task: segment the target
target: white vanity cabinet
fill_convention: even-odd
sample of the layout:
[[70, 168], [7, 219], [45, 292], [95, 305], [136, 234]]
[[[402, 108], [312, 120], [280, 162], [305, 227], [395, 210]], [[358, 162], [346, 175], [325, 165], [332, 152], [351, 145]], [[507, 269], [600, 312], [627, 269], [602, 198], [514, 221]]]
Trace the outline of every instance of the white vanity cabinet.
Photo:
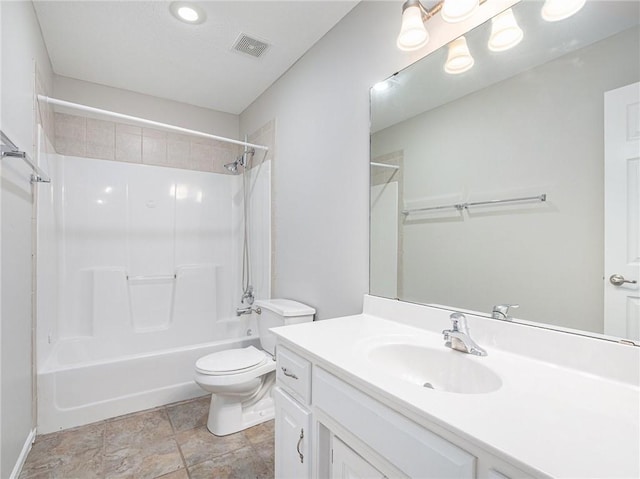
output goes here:
[[341, 440], [336, 436], [332, 436], [331, 449], [332, 453], [331, 458], [331, 479], [384, 479], [387, 477], [349, 447]]
[[311, 363], [285, 348], [278, 346], [276, 357], [277, 364], [276, 375], [276, 386], [273, 393], [275, 409], [275, 476], [282, 479], [306, 479], [311, 478], [312, 459], [311, 455], [312, 427], [312, 416], [309, 408], [311, 385]]
[[277, 479], [373, 479], [378, 478], [491, 479], [532, 478], [521, 470], [444, 430], [437, 433], [418, 424], [380, 400], [364, 392], [354, 383], [329, 372], [321, 361], [313, 357], [305, 357], [305, 351], [279, 343], [277, 350], [277, 382], [274, 391], [276, 414], [275, 435], [275, 471]]
[[[533, 328], [475, 316], [472, 328], [481, 345], [489, 346], [488, 356], [473, 356], [446, 348], [441, 331], [450, 324], [449, 312], [437, 308], [366, 296], [362, 314], [272, 329], [279, 348], [278, 386], [310, 414], [309, 458], [311, 479], [350, 477], [502, 479], [550, 479], [572, 477], [640, 477], [640, 423], [635, 412], [640, 401], [638, 382], [639, 348]], [[606, 367], [596, 360], [585, 360], [580, 352], [593, 350], [612, 360]], [[422, 387], [428, 381], [434, 389]]]
[[275, 407], [275, 465], [276, 477], [284, 479], [305, 479], [311, 477], [311, 458], [309, 452], [309, 447], [311, 436], [311, 413], [288, 394], [277, 386], [273, 391]]
[[[475, 479], [476, 457], [457, 446], [413, 422], [407, 418], [320, 367], [313, 367], [313, 408], [321, 419], [324, 414], [344, 431], [342, 439], [346, 440], [347, 435], [362, 444], [361, 448], [366, 447], [407, 477], [418, 478], [438, 478]], [[389, 470], [388, 475], [398, 475], [395, 471]], [[340, 431], [333, 431], [339, 435]]]

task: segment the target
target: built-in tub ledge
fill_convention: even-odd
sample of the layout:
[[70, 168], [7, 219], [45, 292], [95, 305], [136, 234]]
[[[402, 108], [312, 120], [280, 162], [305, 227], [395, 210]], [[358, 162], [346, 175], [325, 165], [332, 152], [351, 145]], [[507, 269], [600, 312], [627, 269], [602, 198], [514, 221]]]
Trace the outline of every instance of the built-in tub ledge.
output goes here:
[[640, 348], [466, 315], [473, 339], [489, 353], [483, 358], [445, 348], [442, 331], [450, 327], [449, 312], [425, 306], [366, 296], [363, 314], [275, 329], [279, 342], [346, 382], [426, 428], [444, 430], [538, 477], [640, 477]]

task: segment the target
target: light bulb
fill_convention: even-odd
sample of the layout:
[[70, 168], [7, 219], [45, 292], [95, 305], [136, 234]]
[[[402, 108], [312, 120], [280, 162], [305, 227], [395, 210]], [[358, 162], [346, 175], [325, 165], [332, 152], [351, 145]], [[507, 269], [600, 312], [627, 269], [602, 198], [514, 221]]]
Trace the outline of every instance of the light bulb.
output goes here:
[[454, 23], [463, 21], [471, 17], [475, 12], [479, 5], [479, 0], [445, 0], [441, 11], [441, 15], [444, 20], [450, 23]]
[[474, 64], [474, 60], [469, 51], [465, 37], [461, 36], [449, 44], [449, 48], [447, 60], [443, 69], [448, 73], [453, 74], [460, 74], [469, 70]]
[[546, 0], [541, 11], [541, 15], [544, 20], [551, 22], [559, 21], [567, 18], [578, 12], [585, 4], [586, 0]]
[[522, 41], [524, 35], [522, 30], [518, 25], [514, 15], [512, 9], [509, 9], [492, 18], [491, 34], [488, 43], [488, 47], [491, 51], [498, 52], [504, 51], [514, 47]]
[[406, 7], [402, 14], [402, 26], [397, 41], [398, 48], [405, 51], [409, 51], [418, 49], [425, 45], [429, 40], [429, 36], [422, 19], [422, 13], [418, 5]]
[[188, 22], [194, 22], [198, 20], [199, 16], [197, 11], [192, 8], [188, 6], [183, 6], [178, 8], [177, 12], [180, 17], [184, 20]]
[[193, 4], [187, 2], [179, 1], [170, 3], [169, 8], [174, 17], [183, 22], [191, 24], [199, 24], [204, 22], [206, 18], [206, 15], [203, 9]]

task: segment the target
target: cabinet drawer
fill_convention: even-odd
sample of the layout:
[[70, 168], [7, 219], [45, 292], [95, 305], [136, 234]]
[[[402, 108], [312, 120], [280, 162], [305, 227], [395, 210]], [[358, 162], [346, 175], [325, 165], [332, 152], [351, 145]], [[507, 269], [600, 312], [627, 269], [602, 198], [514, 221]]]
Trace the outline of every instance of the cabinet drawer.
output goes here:
[[313, 370], [314, 406], [322, 410], [388, 461], [410, 477], [417, 478], [448, 478], [471, 479], [475, 477], [476, 457], [415, 423], [402, 415], [318, 367]]
[[311, 363], [303, 358], [284, 347], [278, 345], [277, 352], [277, 361], [276, 378], [279, 386], [287, 391], [298, 400], [304, 404], [309, 404], [311, 397]]

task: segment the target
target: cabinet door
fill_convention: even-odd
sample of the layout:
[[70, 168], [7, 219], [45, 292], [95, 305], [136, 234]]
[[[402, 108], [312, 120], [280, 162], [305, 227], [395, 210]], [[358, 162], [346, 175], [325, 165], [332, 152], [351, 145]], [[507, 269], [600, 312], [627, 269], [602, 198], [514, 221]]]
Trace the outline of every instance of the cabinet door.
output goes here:
[[332, 436], [332, 454], [331, 479], [386, 479], [385, 475], [379, 471], [335, 436]]
[[417, 478], [458, 479], [476, 479], [476, 457], [434, 433], [426, 429], [319, 367], [314, 367], [312, 384], [314, 408], [320, 409], [347, 431], [409, 477]]
[[311, 416], [310, 412], [296, 401], [279, 387], [275, 387], [273, 394], [275, 406], [275, 476], [279, 479], [307, 479], [311, 477]]

